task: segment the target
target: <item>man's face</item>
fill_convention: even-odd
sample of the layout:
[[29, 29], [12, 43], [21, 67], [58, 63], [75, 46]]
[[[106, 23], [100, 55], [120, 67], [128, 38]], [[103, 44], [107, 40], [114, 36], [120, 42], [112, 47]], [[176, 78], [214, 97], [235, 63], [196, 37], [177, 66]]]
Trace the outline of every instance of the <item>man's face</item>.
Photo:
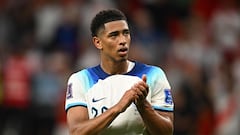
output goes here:
[[110, 60], [115, 62], [127, 60], [128, 56], [130, 42], [131, 38], [130, 39], [130, 34], [127, 22], [123, 20], [117, 20], [119, 21], [114, 21], [106, 23], [104, 24], [105, 28], [101, 30], [100, 30], [98, 38], [99, 38], [99, 45], [98, 49], [100, 49], [103, 60]]

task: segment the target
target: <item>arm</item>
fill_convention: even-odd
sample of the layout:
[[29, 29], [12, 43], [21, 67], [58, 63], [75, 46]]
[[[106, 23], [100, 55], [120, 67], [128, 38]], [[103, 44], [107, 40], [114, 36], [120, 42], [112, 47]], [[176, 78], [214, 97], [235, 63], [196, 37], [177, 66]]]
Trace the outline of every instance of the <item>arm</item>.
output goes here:
[[110, 125], [111, 123], [120, 113], [125, 111], [126, 109], [132, 102], [135, 99], [134, 94], [135, 94], [134, 91], [128, 90], [123, 96], [119, 102], [111, 108], [108, 109], [108, 110], [97, 117], [92, 119], [89, 119], [88, 115], [88, 111], [86, 107], [79, 106], [70, 108], [67, 112], [67, 123], [69, 127], [70, 133], [72, 135], [95, 135], [99, 133]]
[[137, 91], [138, 95], [139, 95], [137, 99], [135, 99], [135, 103], [140, 114], [147, 128], [148, 132], [152, 135], [157, 135], [162, 134], [169, 135], [173, 134], [173, 117], [174, 117], [172, 112], [164, 112], [158, 111], [153, 109], [151, 105], [146, 99], [146, 97], [148, 93], [148, 87], [146, 83], [146, 77], [145, 74], [142, 78], [143, 81], [134, 86], [135, 91]]
[[71, 135], [87, 135], [96, 134], [98, 133], [107, 127], [117, 116], [120, 112], [117, 108], [118, 107], [113, 107], [110, 109], [109, 109], [101, 115], [100, 116], [93, 119], [89, 119], [87, 110], [88, 111], [86, 107], [78, 106], [77, 107], [73, 107], [68, 110], [67, 115], [67, 121]]
[[152, 135], [157, 135], [161, 134], [168, 135], [172, 135], [173, 133], [173, 113], [171, 112], [163, 112], [154, 110], [151, 105], [147, 100], [144, 100], [142, 103], [137, 105], [138, 110], [147, 128], [148, 132]]

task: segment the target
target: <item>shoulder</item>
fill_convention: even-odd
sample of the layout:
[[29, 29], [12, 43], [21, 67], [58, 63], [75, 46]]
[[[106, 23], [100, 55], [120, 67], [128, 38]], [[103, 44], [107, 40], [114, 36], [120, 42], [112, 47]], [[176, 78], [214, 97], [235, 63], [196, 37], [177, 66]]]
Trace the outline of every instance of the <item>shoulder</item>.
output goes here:
[[67, 83], [68, 85], [68, 86], [72, 87], [74, 91], [78, 91], [81, 90], [85, 92], [95, 84], [96, 83], [95, 79], [96, 80], [89, 72], [88, 69], [82, 69], [82, 70], [72, 73], [69, 78]]
[[146, 64], [138, 62], [134, 62], [136, 63], [136, 67], [137, 69], [142, 71], [146, 73], [146, 74], [153, 75], [165, 75], [165, 74], [164, 70], [160, 67], [155, 65]]
[[83, 77], [85, 77], [89, 74], [88, 73], [87, 69], [85, 69], [75, 72], [72, 73], [69, 78], [70, 80], [73, 79], [79, 79]]
[[95, 70], [97, 70], [98, 66], [94, 66], [96, 67], [91, 67], [79, 70], [80, 71], [73, 72], [70, 76], [70, 78], [76, 78], [80, 79], [87, 78], [94, 78], [95, 76]]
[[94, 76], [90, 71], [91, 68], [85, 68], [87, 69], [83, 69], [72, 73], [69, 78], [68, 80], [69, 84], [70, 82], [73, 83], [80, 83], [87, 84], [91, 84], [95, 81], [92, 80], [94, 80]]

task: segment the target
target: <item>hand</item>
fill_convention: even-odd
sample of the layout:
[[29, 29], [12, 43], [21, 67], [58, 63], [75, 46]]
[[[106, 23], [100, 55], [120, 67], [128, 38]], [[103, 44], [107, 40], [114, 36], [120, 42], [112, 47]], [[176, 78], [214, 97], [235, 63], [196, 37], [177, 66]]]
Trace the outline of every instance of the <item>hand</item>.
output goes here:
[[134, 101], [136, 97], [136, 95], [135, 97], [136, 93], [132, 88], [128, 90], [124, 93], [124, 94], [120, 100], [117, 104], [116, 106], [118, 109], [120, 113], [125, 111], [129, 106], [133, 101], [134, 103]]
[[147, 80], [147, 78], [145, 74], [142, 76], [142, 81], [136, 84], [132, 87], [132, 90], [134, 90], [136, 95], [135, 96], [134, 102], [137, 106], [143, 103], [143, 102], [146, 98], [148, 94], [149, 90], [149, 88], [146, 82]]
[[116, 106], [117, 106], [118, 110], [121, 110], [118, 112], [123, 112], [128, 108], [130, 104], [134, 102], [136, 105], [140, 105], [140, 103], [142, 103], [146, 98], [148, 94], [148, 85], [146, 83], [146, 75], [143, 75], [142, 77], [142, 81], [141, 81], [137, 83], [133, 86], [132, 85], [131, 89], [127, 90]]

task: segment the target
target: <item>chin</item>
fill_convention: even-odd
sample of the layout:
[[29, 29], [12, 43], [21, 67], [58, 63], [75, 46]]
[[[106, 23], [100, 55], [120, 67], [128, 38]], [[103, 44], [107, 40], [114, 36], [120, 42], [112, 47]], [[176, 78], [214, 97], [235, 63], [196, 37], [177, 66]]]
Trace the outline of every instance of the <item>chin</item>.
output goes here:
[[122, 57], [118, 59], [115, 59], [117, 63], [118, 62], [123, 62], [128, 60], [127, 57]]

